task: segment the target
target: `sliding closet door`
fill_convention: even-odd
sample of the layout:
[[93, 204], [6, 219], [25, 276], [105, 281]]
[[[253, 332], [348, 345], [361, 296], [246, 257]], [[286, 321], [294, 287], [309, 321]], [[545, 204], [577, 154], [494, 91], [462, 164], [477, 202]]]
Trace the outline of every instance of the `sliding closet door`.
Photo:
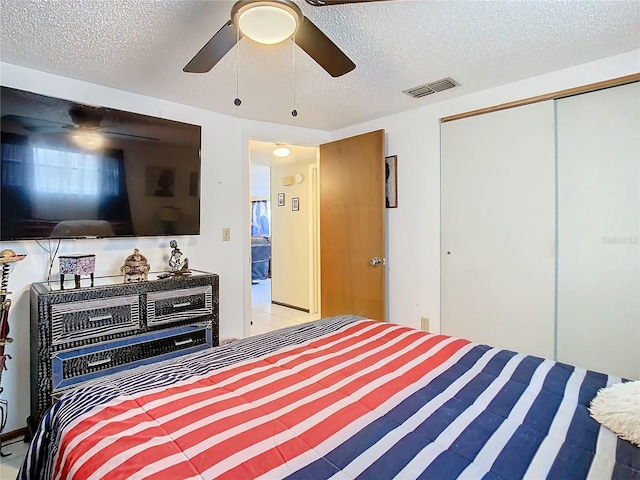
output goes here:
[[443, 333], [497, 346], [552, 358], [554, 352], [555, 222], [554, 105], [549, 101], [449, 122], [442, 124], [441, 189], [441, 243], [442, 329]]
[[578, 366], [633, 379], [640, 379], [640, 195], [640, 85], [637, 83], [558, 100], [557, 104], [558, 160], [558, 359]]

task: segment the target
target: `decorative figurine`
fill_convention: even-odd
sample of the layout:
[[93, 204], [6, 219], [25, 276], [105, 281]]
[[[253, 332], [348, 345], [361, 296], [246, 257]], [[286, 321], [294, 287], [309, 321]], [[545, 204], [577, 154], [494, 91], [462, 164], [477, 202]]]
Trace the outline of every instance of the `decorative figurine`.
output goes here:
[[168, 263], [171, 269], [172, 275], [181, 275], [190, 274], [191, 272], [188, 267], [189, 262], [187, 256], [182, 261], [182, 253], [179, 248], [176, 240], [173, 240], [169, 243], [172, 248], [170, 257]]
[[182, 257], [182, 253], [179, 248], [176, 240], [170, 240], [170, 246], [172, 249], [170, 257], [168, 263], [170, 267], [172, 272], [175, 272], [181, 269], [183, 264]]
[[175, 272], [174, 271], [174, 275], [186, 275], [191, 274], [191, 272], [188, 267], [189, 262], [188, 258], [185, 257], [184, 263], [183, 264], [181, 268]]
[[[27, 255], [18, 255], [13, 250], [5, 249], [0, 252], [0, 264], [2, 264], [2, 276], [0, 284], [0, 384], [3, 371], [7, 369], [5, 361], [12, 358], [5, 352], [5, 346], [12, 343], [12, 339], [8, 337], [9, 331], [9, 324], [8, 319], [11, 300], [7, 297], [11, 292], [8, 291], [8, 284], [10, 272], [10, 263], [20, 261], [24, 259]], [[8, 404], [6, 400], [0, 400], [0, 434], [1, 434], [5, 424], [1, 420], [7, 418], [8, 414]], [[0, 457], [4, 457], [10, 455], [2, 452], [2, 445], [0, 436]], [[4, 388], [0, 386], [0, 394]]]
[[75, 281], [75, 288], [80, 288], [80, 275], [90, 275], [91, 282], [91, 286], [94, 286], [95, 259], [95, 254], [70, 254], [70, 255], [59, 256], [60, 284], [60, 288], [64, 290], [64, 278], [65, 274], [73, 274]]
[[124, 273], [124, 282], [147, 281], [147, 274], [150, 270], [150, 266], [145, 256], [139, 253], [139, 251], [136, 247], [133, 254], [127, 257], [124, 264], [121, 268], [121, 272]]

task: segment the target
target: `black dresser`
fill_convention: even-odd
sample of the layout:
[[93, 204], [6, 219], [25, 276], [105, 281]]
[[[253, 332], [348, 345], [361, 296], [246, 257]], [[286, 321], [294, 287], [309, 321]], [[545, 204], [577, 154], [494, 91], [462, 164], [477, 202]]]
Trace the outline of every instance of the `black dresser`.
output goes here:
[[28, 420], [29, 430], [33, 430], [48, 407], [68, 389], [107, 375], [218, 345], [219, 275], [205, 272], [194, 271], [189, 275], [157, 279], [157, 274], [150, 273], [148, 282], [123, 283], [123, 276], [97, 277], [93, 286], [74, 288], [74, 280], [67, 281], [62, 289], [59, 281], [48, 283], [35, 283], [31, 285], [30, 361], [31, 415]]

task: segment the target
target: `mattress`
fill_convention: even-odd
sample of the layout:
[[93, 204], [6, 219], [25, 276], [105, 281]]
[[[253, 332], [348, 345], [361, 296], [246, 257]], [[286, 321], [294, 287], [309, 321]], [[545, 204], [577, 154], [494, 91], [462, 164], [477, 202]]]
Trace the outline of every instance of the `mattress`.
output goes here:
[[640, 474], [640, 450], [592, 420], [586, 408], [599, 389], [622, 380], [557, 362], [442, 335], [431, 334], [405, 327], [349, 316], [339, 316], [287, 328], [104, 379], [69, 392], [46, 413], [35, 434], [18, 478], [93, 479], [200, 479], [287, 478], [294, 479], [481, 478], [486, 479], [545, 478], [638, 478]]

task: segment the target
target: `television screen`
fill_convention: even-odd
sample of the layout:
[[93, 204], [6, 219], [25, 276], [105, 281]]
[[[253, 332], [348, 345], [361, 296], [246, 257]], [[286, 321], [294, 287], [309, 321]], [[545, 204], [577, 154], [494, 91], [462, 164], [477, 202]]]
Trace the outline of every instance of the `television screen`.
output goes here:
[[25, 239], [176, 235], [200, 234], [200, 160], [201, 126], [107, 108], [90, 106], [6, 87], [0, 87], [1, 141], [0, 182], [0, 241]]

